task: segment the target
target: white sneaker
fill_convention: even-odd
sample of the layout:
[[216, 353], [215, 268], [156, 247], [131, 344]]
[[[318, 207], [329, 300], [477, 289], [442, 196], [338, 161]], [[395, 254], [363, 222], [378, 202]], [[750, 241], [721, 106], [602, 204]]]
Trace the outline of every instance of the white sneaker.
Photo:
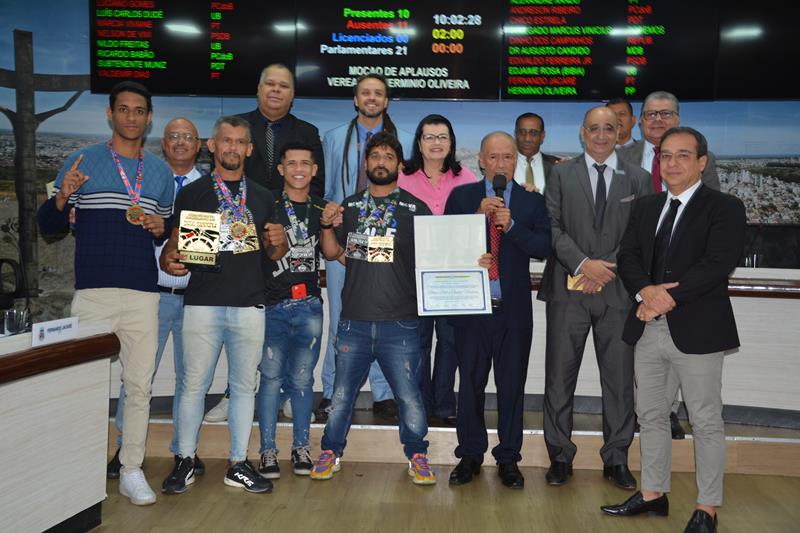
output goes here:
[[129, 498], [132, 504], [140, 506], [154, 504], [156, 501], [156, 496], [147, 481], [141, 468], [129, 469], [123, 468], [120, 474], [119, 490], [120, 494]]
[[[288, 397], [281, 405], [282, 412], [284, 417], [291, 420], [293, 416], [291, 401]], [[310, 416], [310, 423], [314, 423], [316, 419], [313, 409]]]
[[228, 417], [229, 399], [228, 397], [223, 396], [219, 403], [205, 414], [204, 420], [207, 422], [223, 422], [227, 421]]

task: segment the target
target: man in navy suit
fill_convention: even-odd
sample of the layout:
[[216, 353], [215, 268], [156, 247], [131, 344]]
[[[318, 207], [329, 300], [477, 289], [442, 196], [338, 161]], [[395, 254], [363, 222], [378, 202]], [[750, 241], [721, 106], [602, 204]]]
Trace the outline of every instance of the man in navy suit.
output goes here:
[[642, 197], [633, 207], [617, 258], [619, 275], [628, 291], [638, 303], [629, 313], [623, 332], [623, 340], [635, 345], [636, 409], [641, 429], [642, 490], [622, 504], [601, 507], [608, 515], [627, 516], [645, 513], [667, 516], [669, 509], [671, 459], [670, 402], [666, 395], [668, 376], [672, 371], [677, 376], [692, 423], [698, 492], [697, 506], [684, 532], [715, 532], [717, 523], [716, 510], [722, 503], [725, 451], [721, 390], [723, 360], [726, 353], [738, 347], [739, 340], [728, 291], [728, 276], [735, 268], [743, 251], [746, 223], [745, 208], [740, 200], [712, 189], [701, 182], [701, 175], [708, 162], [706, 141], [702, 134], [690, 128], [673, 128], [664, 133], [660, 145], [660, 165], [668, 192]]
[[[487, 244], [492, 255], [492, 265], [489, 270], [492, 305], [492, 315], [467, 315], [450, 319], [455, 328], [460, 381], [458, 399], [457, 429], [458, 445], [454, 454], [462, 460], [450, 474], [450, 484], [458, 485], [470, 482], [480, 469], [488, 444], [484, 415], [485, 387], [493, 364], [499, 416], [498, 426], [499, 444], [492, 450], [503, 484], [512, 488], [523, 488], [524, 479], [517, 465], [521, 458], [524, 392], [532, 335], [532, 310], [529, 262], [531, 257], [544, 258], [550, 254], [550, 225], [543, 196], [536, 192], [528, 192], [513, 180], [518, 155], [513, 137], [503, 132], [493, 132], [484, 137], [481, 143], [479, 162], [485, 178], [477, 183], [463, 185], [453, 190], [446, 204], [445, 214], [486, 214]], [[499, 175], [504, 189], [501, 196], [497, 196], [492, 184]]]

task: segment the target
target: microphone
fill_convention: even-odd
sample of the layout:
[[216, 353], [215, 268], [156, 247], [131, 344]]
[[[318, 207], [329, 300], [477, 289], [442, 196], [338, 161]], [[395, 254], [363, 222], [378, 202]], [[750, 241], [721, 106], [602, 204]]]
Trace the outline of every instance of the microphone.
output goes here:
[[[503, 200], [503, 195], [507, 185], [507, 179], [505, 175], [500, 172], [493, 177], [492, 186], [495, 192], [495, 196]], [[498, 230], [502, 230], [502, 225], [496, 225], [495, 226]]]
[[493, 179], [492, 184], [496, 196], [502, 198], [507, 185], [507, 180], [505, 174], [496, 174]]

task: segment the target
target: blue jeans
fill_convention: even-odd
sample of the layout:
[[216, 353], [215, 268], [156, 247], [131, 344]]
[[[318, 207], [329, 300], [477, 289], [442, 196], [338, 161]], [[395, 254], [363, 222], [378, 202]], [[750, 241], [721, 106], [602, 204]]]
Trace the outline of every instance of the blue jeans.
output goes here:
[[[326, 277], [329, 312], [329, 334], [321, 375], [323, 386], [323, 398], [331, 398], [333, 394], [336, 368], [335, 361], [335, 344], [338, 324], [341, 312], [341, 293], [344, 285], [345, 267], [337, 261], [326, 261]], [[392, 391], [376, 360], [372, 365], [369, 372], [370, 388], [372, 396], [374, 402], [382, 401], [393, 398]]]
[[292, 449], [308, 446], [311, 410], [313, 406], [313, 372], [319, 357], [323, 317], [321, 299], [316, 296], [300, 299], [290, 299], [267, 307], [265, 341], [259, 369], [261, 374], [257, 403], [260, 434], [260, 453], [276, 448], [275, 435], [282, 388], [291, 401], [293, 416], [293, 438]]
[[332, 449], [337, 456], [342, 456], [346, 443], [346, 437], [351, 425], [353, 409], [358, 391], [366, 379], [372, 362], [377, 361], [391, 386], [398, 404], [400, 419], [400, 440], [403, 445], [405, 455], [410, 459], [415, 453], [427, 453], [428, 442], [424, 439], [428, 431], [426, 415], [417, 383], [420, 360], [418, 320], [387, 321], [344, 321], [339, 322], [336, 346], [336, 377], [332, 400], [332, 408], [322, 439], [322, 449]]
[[184, 342], [184, 371], [181, 377], [183, 392], [179, 405], [179, 456], [190, 457], [196, 454], [199, 431], [204, 414], [204, 399], [211, 385], [221, 349], [224, 344], [228, 365], [228, 381], [230, 392], [228, 423], [231, 441], [229, 459], [233, 462], [245, 461], [254, 415], [256, 376], [264, 342], [265, 324], [265, 306], [243, 307], [205, 306], [185, 306], [183, 334]]
[[[425, 317], [420, 319], [421, 367], [419, 378], [419, 385], [426, 411], [430, 415], [443, 418], [456, 416], [456, 401], [454, 389], [457, 366], [457, 354], [455, 348], [455, 336], [454, 329], [443, 315], [436, 317]], [[436, 332], [436, 340], [435, 357], [432, 364], [431, 352], [434, 328]]]
[[[158, 315], [158, 344], [155, 359], [155, 369], [153, 375], [153, 379], [157, 371], [170, 333], [172, 332], [173, 344], [174, 367], [176, 379], [176, 383], [172, 409], [173, 423], [173, 437], [169, 449], [174, 454], [178, 454], [178, 414], [177, 405], [183, 389], [180, 379], [183, 369], [182, 330], [183, 322], [183, 296], [169, 293], [161, 292], [159, 300]], [[122, 442], [123, 414], [123, 402], [125, 391], [123, 383], [120, 388], [115, 419], [115, 424], [118, 431], [117, 444], [119, 448]]]

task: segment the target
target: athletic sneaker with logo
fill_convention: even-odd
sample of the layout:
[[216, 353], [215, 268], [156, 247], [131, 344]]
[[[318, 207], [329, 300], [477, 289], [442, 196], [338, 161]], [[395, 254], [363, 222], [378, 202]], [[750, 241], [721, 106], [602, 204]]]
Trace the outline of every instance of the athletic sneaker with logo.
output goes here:
[[243, 488], [246, 492], [258, 493], [271, 492], [273, 487], [272, 482], [258, 475], [248, 460], [230, 464], [223, 482], [229, 486]]
[[188, 485], [194, 483], [195, 479], [194, 459], [190, 457], [179, 457], [172, 471], [162, 484], [162, 492], [168, 494], [180, 494], [186, 491]]

